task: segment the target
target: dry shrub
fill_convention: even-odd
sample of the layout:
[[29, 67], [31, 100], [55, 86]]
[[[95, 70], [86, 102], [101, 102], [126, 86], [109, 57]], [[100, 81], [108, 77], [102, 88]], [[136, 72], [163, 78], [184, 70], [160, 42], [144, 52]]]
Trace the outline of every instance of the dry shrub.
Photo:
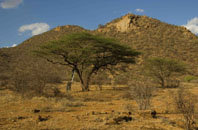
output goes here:
[[47, 86], [43, 88], [43, 96], [48, 97], [64, 97], [64, 95], [56, 85], [47, 85]]
[[125, 91], [125, 92], [122, 96], [122, 98], [130, 100], [133, 100], [134, 98], [134, 97], [131, 92], [132, 91], [127, 91], [129, 90]]
[[0, 89], [4, 89], [8, 87], [7, 86], [9, 82], [9, 77], [6, 75], [0, 75]]
[[150, 108], [151, 103], [151, 99], [153, 95], [153, 89], [154, 91], [152, 84], [147, 80], [134, 80], [130, 82], [129, 86], [132, 98], [135, 100], [138, 105], [140, 110], [146, 110]]
[[61, 93], [60, 92], [54, 85], [48, 85], [54, 83], [59, 83], [61, 82], [61, 78], [55, 73], [53, 71], [49, 71], [49, 68], [41, 65], [36, 64], [28, 67], [25, 67], [25, 69], [18, 68], [13, 72], [12, 79], [12, 84], [13, 84], [11, 88], [14, 91], [21, 94], [23, 96], [29, 97], [38, 96], [52, 96], [45, 92], [47, 92], [50, 90], [52, 90], [54, 94], [54, 96], [56, 96]]
[[38, 96], [43, 95], [45, 87], [46, 87], [46, 83], [47, 83], [44, 77], [39, 73], [32, 72], [30, 73], [22, 71], [18, 71], [13, 74], [13, 86], [12, 90], [13, 90], [18, 93], [19, 93], [23, 96]]
[[132, 105], [134, 104], [126, 104], [125, 106], [125, 110], [131, 112], [136, 112], [135, 106]]
[[180, 80], [176, 79], [170, 79], [168, 80], [167, 81], [167, 86], [165, 87], [170, 88], [176, 88], [180, 86]]
[[185, 122], [185, 127], [187, 130], [191, 130], [194, 129], [195, 119], [195, 105], [197, 102], [196, 98], [195, 97], [192, 93], [187, 90], [183, 88], [179, 88], [175, 97], [176, 110], [183, 115]]
[[117, 85], [127, 85], [130, 77], [129, 75], [130, 75], [129, 71], [128, 73], [126, 72], [124, 73], [122, 73], [118, 75], [115, 75], [114, 78], [115, 81], [113, 82]]
[[110, 84], [110, 80], [107, 73], [104, 71], [99, 71], [97, 74], [93, 75], [91, 82], [92, 85], [96, 85], [96, 89], [99, 89], [101, 91], [102, 90], [102, 86], [105, 85]]

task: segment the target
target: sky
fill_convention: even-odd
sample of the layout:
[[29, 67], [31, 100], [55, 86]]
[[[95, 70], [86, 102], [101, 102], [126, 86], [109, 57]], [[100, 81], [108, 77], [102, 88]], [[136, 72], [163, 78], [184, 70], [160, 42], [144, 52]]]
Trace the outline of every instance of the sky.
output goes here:
[[61, 25], [78, 25], [88, 29], [92, 30], [97, 28], [99, 24], [104, 24], [114, 19], [122, 16], [128, 13], [131, 13], [139, 15], [145, 15], [150, 17], [155, 18], [167, 23], [185, 27], [198, 36], [198, 0], [0, 0], [0, 47], [14, 47], [19, 44], [31, 37], [42, 33]]

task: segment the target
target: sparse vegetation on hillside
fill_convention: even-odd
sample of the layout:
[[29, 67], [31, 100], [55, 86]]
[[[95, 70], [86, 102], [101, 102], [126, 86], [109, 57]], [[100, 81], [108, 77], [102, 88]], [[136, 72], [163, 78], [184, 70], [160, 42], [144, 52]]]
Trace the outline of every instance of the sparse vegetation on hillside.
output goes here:
[[[192, 70], [192, 73], [197, 74], [198, 74], [197, 68], [198, 60], [197, 56], [198, 54], [198, 45], [197, 43], [198, 37], [192, 33], [184, 27], [172, 25], [168, 24], [152, 18], [145, 16], [141, 16], [130, 14], [129, 14], [122, 17], [112, 21], [105, 25], [105, 28], [99, 28], [97, 31], [106, 35], [107, 36], [114, 37], [118, 39], [122, 42], [127, 44], [133, 48], [143, 52], [143, 57], [142, 55], [143, 60], [145, 60], [152, 57], [165, 57], [173, 59], [176, 59], [180, 61], [185, 61]], [[123, 25], [127, 26], [126, 31], [122, 32], [120, 32], [118, 27], [122, 26]], [[122, 22], [126, 21], [126, 23]]]
[[[98, 29], [93, 31], [86, 30], [78, 26], [60, 26], [42, 34], [32, 37], [16, 47], [0, 49], [0, 129], [44, 129], [95, 130], [112, 130], [116, 129], [153, 130], [177, 130], [198, 128], [197, 119], [197, 101], [195, 96], [198, 91], [197, 81], [198, 71], [198, 38], [193, 34], [183, 27], [167, 24], [145, 16], [140, 16], [129, 14], [104, 25], [100, 25]], [[75, 76], [72, 89], [65, 93], [65, 87], [71, 77], [71, 70], [75, 70]], [[187, 75], [183, 75], [186, 69], [184, 62], [188, 68]], [[42, 57], [39, 57], [32, 52], [37, 52]], [[155, 86], [156, 81], [162, 87]], [[88, 92], [81, 92], [81, 90], [86, 91], [91, 90]], [[181, 86], [186, 89], [180, 89]], [[113, 37], [114, 39], [106, 38]]]
[[[92, 34], [98, 34], [114, 38], [118, 40], [122, 43], [127, 45], [141, 52], [142, 52], [141, 60], [144, 61], [151, 57], [165, 57], [177, 59], [177, 60], [186, 62], [191, 70], [191, 74], [198, 75], [197, 67], [198, 61], [197, 57], [198, 53], [198, 43], [197, 45], [198, 38], [193, 34], [183, 27], [172, 25], [165, 23], [161, 22], [158, 20], [144, 16], [140, 16], [129, 14], [106, 24], [103, 27], [93, 31], [90, 31], [78, 26], [73, 26], [69, 25], [65, 26], [60, 26], [53, 29], [40, 35], [35, 36], [25, 41], [21, 44], [14, 48], [8, 48], [5, 54], [10, 56], [9, 64], [13, 69], [18, 67], [17, 62], [21, 62], [26, 58], [30, 64], [36, 62], [43, 62], [42, 58], [37, 58], [33, 57], [32, 52], [34, 50], [39, 50], [40, 46], [41, 46], [47, 42], [60, 39], [62, 37], [69, 34], [79, 32], [88, 32]], [[129, 28], [124, 32], [120, 32], [113, 26], [118, 22], [124, 19], [129, 19], [130, 22], [125, 25]], [[69, 69], [65, 69], [65, 67], [61, 67], [57, 65], [53, 65], [61, 74], [63, 69], [69, 72], [72, 71]], [[134, 66], [133, 69], [134, 75], [138, 75], [139, 67], [139, 63], [138, 66]], [[7, 69], [3, 69], [7, 71], [4, 73], [9, 73]], [[8, 78], [12, 77], [9, 74]], [[70, 77], [69, 74], [66, 78]], [[62, 76], [67, 75], [66, 73]]]
[[1, 90], [3, 86], [5, 89], [5, 87], [8, 83], [9, 82], [11, 69], [12, 69], [10, 64], [9, 63], [11, 59], [11, 57], [2, 49], [0, 52], [0, 88]]

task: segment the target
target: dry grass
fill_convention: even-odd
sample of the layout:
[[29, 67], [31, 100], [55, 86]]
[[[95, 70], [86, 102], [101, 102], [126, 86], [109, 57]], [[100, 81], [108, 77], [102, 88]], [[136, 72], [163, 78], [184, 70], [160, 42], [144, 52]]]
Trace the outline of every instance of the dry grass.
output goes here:
[[[159, 89], [155, 91], [154, 96], [152, 100], [151, 109], [157, 111], [157, 119], [153, 119], [150, 115], [150, 110], [138, 110], [138, 106], [134, 100], [123, 98], [128, 90], [124, 86], [114, 91], [111, 86], [104, 86], [102, 91], [96, 91], [93, 85], [90, 92], [80, 92], [81, 89], [78, 83], [75, 83], [72, 88], [72, 91], [64, 97], [60, 98], [53, 98], [37, 97], [30, 99], [25, 99], [7, 90], [0, 90], [0, 129], [5, 130], [9, 129], [20, 130], [32, 129], [59, 130], [119, 130], [133, 129], [136, 130], [182, 130], [184, 127], [184, 120], [181, 114], [176, 113], [174, 109], [174, 105], [170, 103], [172, 102], [171, 92], [176, 92], [177, 88], [168, 89], [156, 88]], [[121, 116], [128, 116], [128, 111], [132, 112], [132, 121], [128, 122], [120, 122], [120, 124], [116, 124], [114, 119]], [[192, 84], [185, 84], [185, 87], [189, 87], [189, 90], [196, 94], [197, 94], [198, 90], [198, 85]], [[58, 86], [62, 92], [65, 91], [65, 84]], [[48, 119], [45, 121], [39, 121], [38, 118], [39, 114], [42, 117]], [[32, 112], [36, 109], [41, 111], [37, 113]], [[69, 94], [72, 98], [68, 98]]]

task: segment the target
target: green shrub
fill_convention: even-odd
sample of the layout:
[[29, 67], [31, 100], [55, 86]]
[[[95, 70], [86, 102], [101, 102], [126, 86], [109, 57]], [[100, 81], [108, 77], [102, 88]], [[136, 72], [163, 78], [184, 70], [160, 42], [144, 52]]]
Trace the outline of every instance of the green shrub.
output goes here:
[[186, 76], [184, 78], [185, 83], [186, 82], [190, 82], [194, 80], [198, 80], [198, 77], [190, 75]]

